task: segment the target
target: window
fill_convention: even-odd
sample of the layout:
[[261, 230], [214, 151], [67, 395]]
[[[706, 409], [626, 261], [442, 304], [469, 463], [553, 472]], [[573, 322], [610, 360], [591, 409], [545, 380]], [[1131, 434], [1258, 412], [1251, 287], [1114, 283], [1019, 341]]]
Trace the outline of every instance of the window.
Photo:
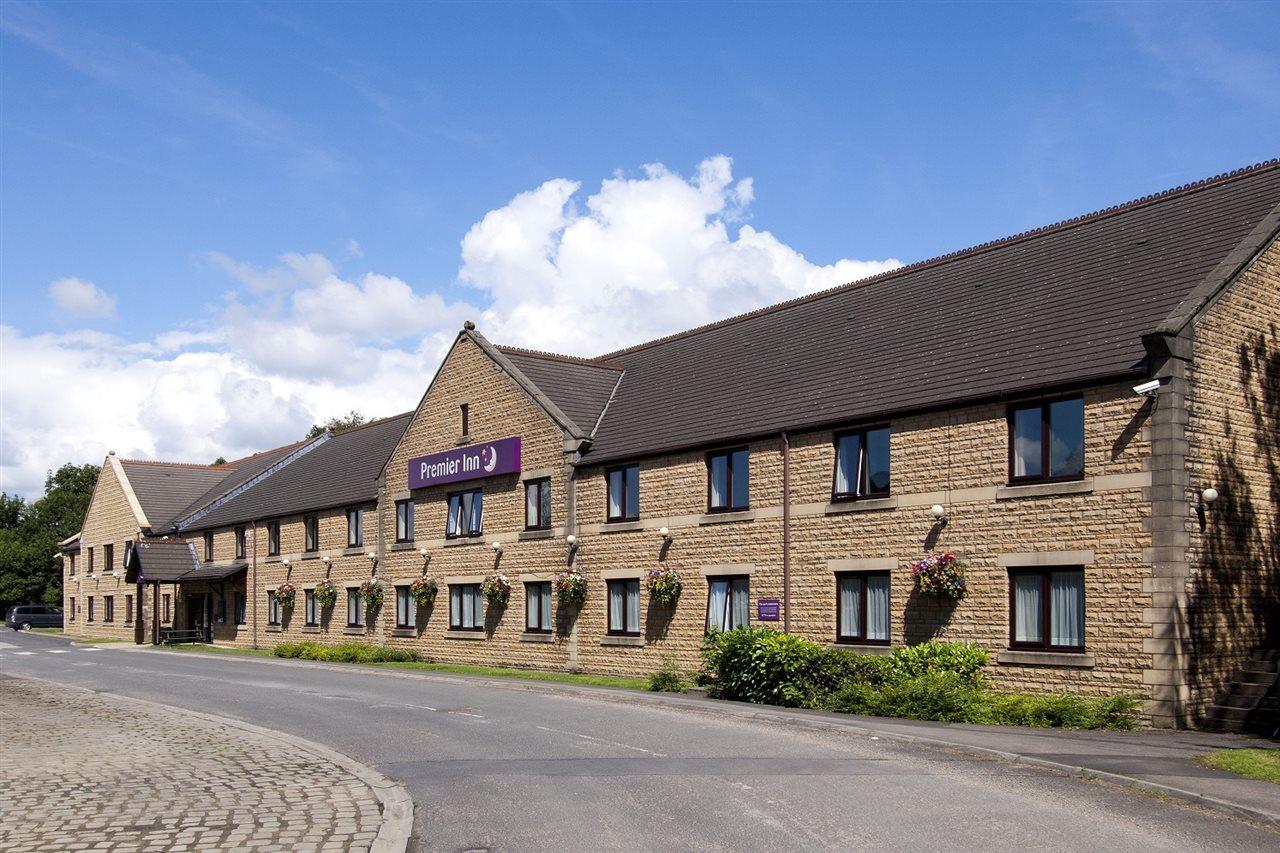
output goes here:
[[114, 621], [114, 596], [104, 596], [103, 619], [104, 623], [110, 623]]
[[318, 518], [314, 515], [307, 515], [303, 517], [304, 529], [304, 552], [315, 552], [319, 550], [319, 535]]
[[95, 600], [93, 596], [88, 596], [88, 612], [87, 621], [92, 622], [95, 620]]
[[450, 602], [450, 630], [483, 630], [483, 597], [480, 584], [461, 584], [449, 586]]
[[171, 622], [171, 595], [166, 593], [162, 595], [162, 622]]
[[727, 576], [709, 578], [707, 621], [707, 631], [725, 631], [747, 626], [749, 622], [749, 578], [745, 576]]
[[465, 403], [460, 405], [461, 427], [461, 437], [468, 437], [470, 433], [469, 426], [469, 404]]
[[234, 614], [235, 624], [242, 625], [247, 623], [247, 616], [246, 597], [244, 592], [235, 592], [233, 600], [234, 602]]
[[114, 548], [113, 544], [107, 544], [103, 546], [103, 572], [115, 572], [114, 557]]
[[124, 550], [122, 566], [127, 569], [129, 565], [131, 556], [133, 552], [134, 546], [133, 540], [126, 540], [124, 544]]
[[304, 590], [305, 616], [305, 625], [310, 626], [319, 626], [320, 622], [320, 607], [313, 589]]
[[414, 541], [414, 503], [412, 499], [395, 501], [396, 513], [396, 542], [400, 543]]
[[1084, 573], [1082, 568], [1045, 568], [1010, 570], [1010, 648], [1082, 651], [1084, 647]]
[[348, 547], [358, 547], [363, 545], [363, 509], [359, 508], [347, 509], [348, 541]]
[[874, 573], [840, 574], [836, 576], [837, 592], [837, 642], [851, 642], [888, 644], [890, 640], [890, 610], [889, 603], [890, 577], [888, 572]]
[[1019, 483], [1081, 479], [1084, 471], [1084, 405], [1081, 396], [1059, 400], [1009, 408], [1009, 478], [1011, 483]]
[[95, 565], [94, 556], [94, 549], [92, 546], [88, 548], [88, 562], [87, 566], [89, 575], [92, 576], [94, 572]]
[[[275, 591], [270, 591], [267, 593], [268, 603], [268, 625], [273, 626], [280, 626], [282, 611], [279, 600]], [[167, 615], [168, 609], [168, 596], [165, 596], [165, 609]]]
[[133, 620], [134, 596], [131, 594], [125, 594], [125, 606], [124, 621], [125, 625], [131, 625]]
[[279, 521], [268, 521], [266, 524], [268, 537], [267, 550], [268, 556], [278, 556], [280, 553], [280, 525]]
[[481, 489], [451, 494], [448, 498], [448, 515], [446, 531], [446, 538], [455, 538], [463, 536], [479, 536], [482, 532], [482, 511], [483, 495]]
[[235, 527], [235, 555], [236, 559], [244, 559], [246, 555], [246, 529], [242, 526]]
[[550, 633], [552, 629], [552, 584], [548, 582], [538, 582], [534, 583], [526, 583], [526, 632]]
[[364, 624], [364, 603], [360, 596], [358, 587], [351, 587], [346, 589], [347, 597], [347, 621], [348, 627], [362, 627]]
[[69, 597], [69, 617], [70, 621], [75, 621], [76, 617], [76, 597]]
[[639, 465], [632, 465], [612, 469], [607, 472], [607, 521], [630, 521], [639, 519]]
[[69, 555], [69, 575], [74, 576], [76, 572], [76, 555], [73, 553]]
[[862, 498], [887, 497], [890, 492], [890, 429], [886, 426], [855, 431], [837, 435], [835, 439], [836, 455], [832, 500], [850, 500]]
[[526, 514], [526, 529], [532, 530], [547, 529], [551, 528], [551, 480], [546, 478], [526, 482], [525, 486], [526, 496], [525, 504]]
[[608, 633], [613, 635], [639, 636], [640, 584], [639, 579], [607, 580], [608, 622]]
[[712, 453], [707, 456], [708, 474], [708, 508], [710, 512], [744, 510], [749, 507], [749, 452], [746, 448]]
[[413, 628], [416, 624], [416, 603], [408, 585], [395, 587], [396, 601], [396, 627], [402, 629]]
[[203, 533], [204, 562], [211, 562], [213, 559], [214, 545], [214, 535], [212, 531], [207, 531]]

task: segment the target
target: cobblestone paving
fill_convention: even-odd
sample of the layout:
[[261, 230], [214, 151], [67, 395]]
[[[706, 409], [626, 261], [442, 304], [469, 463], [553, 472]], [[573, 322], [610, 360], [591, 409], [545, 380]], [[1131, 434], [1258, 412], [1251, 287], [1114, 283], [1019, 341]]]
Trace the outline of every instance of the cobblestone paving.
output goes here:
[[203, 851], [226, 850], [277, 851], [368, 850], [381, 823], [380, 805], [368, 786], [326, 760], [271, 737], [173, 711], [43, 683], [3, 678], [0, 682], [0, 851]]

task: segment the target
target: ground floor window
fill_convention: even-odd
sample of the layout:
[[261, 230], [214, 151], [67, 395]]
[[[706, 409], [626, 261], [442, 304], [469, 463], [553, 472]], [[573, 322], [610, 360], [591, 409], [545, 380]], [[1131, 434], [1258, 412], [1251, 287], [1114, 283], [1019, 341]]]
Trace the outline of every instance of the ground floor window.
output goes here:
[[69, 599], [69, 621], [75, 621], [76, 617], [76, 600], [74, 596]]
[[91, 622], [95, 621], [95, 600], [93, 596], [88, 596], [88, 612], [87, 621]]
[[114, 596], [104, 596], [103, 621], [109, 623], [114, 621]]
[[360, 596], [360, 592], [358, 587], [351, 587], [346, 589], [347, 595], [347, 621], [348, 627], [363, 627], [364, 623], [364, 608], [363, 601]]
[[131, 625], [133, 621], [134, 600], [134, 596], [128, 593], [125, 597], [125, 606], [124, 623], [127, 625]]
[[552, 629], [552, 584], [548, 582], [538, 582], [534, 583], [526, 583], [526, 630], [530, 632], [549, 633]]
[[[268, 625], [277, 626], [281, 625], [281, 608], [279, 599], [275, 591], [271, 591], [267, 593], [268, 603]], [[166, 615], [168, 608], [168, 596], [165, 596], [165, 603]]]
[[319, 626], [320, 622], [320, 608], [313, 589], [304, 590], [305, 602], [305, 624], [308, 626]]
[[396, 596], [396, 628], [412, 628], [416, 626], [416, 603], [413, 597], [409, 586], [397, 586], [395, 590]]
[[638, 579], [622, 579], [607, 581], [608, 617], [608, 633], [618, 635], [640, 635], [640, 584]]
[[1010, 647], [1078, 651], [1084, 649], [1084, 570], [1077, 567], [1018, 569], [1010, 571]]
[[480, 584], [461, 584], [449, 586], [450, 600], [450, 630], [483, 630], [483, 597]]
[[162, 621], [167, 623], [171, 621], [171, 594], [162, 594], [162, 612], [163, 614]]
[[837, 642], [890, 643], [889, 572], [877, 573], [856, 573], [837, 575]]
[[747, 626], [749, 622], [749, 576], [725, 576], [709, 578], [707, 617], [707, 631], [725, 631]]
[[242, 625], [247, 623], [247, 616], [246, 597], [243, 592], [236, 592], [233, 599], [234, 603], [234, 616], [236, 624]]

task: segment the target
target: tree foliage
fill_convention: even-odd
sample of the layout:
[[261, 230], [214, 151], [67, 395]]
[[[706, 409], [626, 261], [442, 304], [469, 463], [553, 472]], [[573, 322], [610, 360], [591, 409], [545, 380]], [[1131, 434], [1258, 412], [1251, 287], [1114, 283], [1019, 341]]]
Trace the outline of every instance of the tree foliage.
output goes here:
[[315, 438], [327, 430], [336, 433], [364, 424], [369, 420], [358, 410], [353, 409], [344, 415], [330, 418], [323, 424], [313, 424], [306, 437], [308, 439]]
[[91, 464], [80, 466], [68, 463], [46, 476], [44, 496], [29, 505], [21, 496], [0, 493], [0, 608], [6, 608], [11, 604], [35, 602], [58, 604], [61, 600], [61, 575], [59, 562], [55, 557], [59, 542], [79, 531], [100, 471], [99, 467]]

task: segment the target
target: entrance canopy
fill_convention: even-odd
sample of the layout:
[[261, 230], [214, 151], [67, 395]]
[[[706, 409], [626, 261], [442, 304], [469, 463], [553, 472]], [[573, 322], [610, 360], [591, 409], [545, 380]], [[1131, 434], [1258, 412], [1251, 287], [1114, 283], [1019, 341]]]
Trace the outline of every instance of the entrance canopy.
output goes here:
[[217, 563], [204, 563], [199, 560], [194, 545], [179, 539], [161, 538], [140, 541], [130, 552], [126, 564], [126, 583], [180, 583], [196, 581], [217, 582], [225, 580], [247, 569], [247, 562], [243, 560]]

